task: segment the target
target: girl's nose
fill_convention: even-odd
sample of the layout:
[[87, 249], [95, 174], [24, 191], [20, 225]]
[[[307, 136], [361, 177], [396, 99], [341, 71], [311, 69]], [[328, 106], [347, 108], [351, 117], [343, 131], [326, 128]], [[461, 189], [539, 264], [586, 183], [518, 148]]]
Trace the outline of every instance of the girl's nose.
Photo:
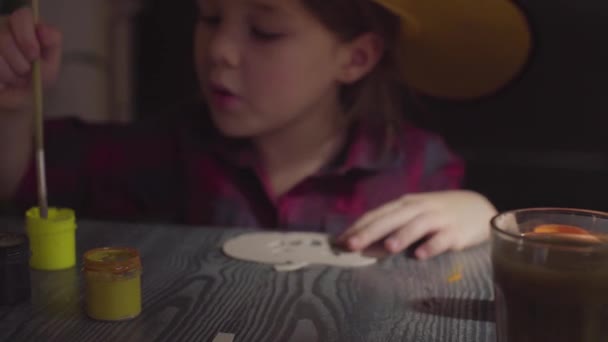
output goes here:
[[238, 66], [240, 62], [239, 52], [238, 36], [227, 27], [227, 25], [222, 25], [215, 30], [215, 31], [211, 33], [209, 51], [211, 61], [215, 65], [223, 66], [233, 68]]

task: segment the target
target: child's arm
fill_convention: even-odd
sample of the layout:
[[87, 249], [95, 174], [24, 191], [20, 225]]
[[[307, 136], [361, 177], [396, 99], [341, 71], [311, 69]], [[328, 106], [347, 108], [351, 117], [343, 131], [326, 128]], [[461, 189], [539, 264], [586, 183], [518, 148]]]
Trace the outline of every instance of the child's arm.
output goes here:
[[21, 8], [8, 17], [0, 18], [0, 200], [6, 200], [12, 196], [25, 172], [31, 158], [32, 140], [32, 111], [30, 107], [31, 99], [31, 71], [32, 63], [35, 59], [42, 58], [42, 75], [46, 86], [56, 79], [60, 64], [62, 44], [61, 33], [52, 27], [43, 24], [35, 25], [32, 13], [29, 8]]
[[[459, 190], [464, 171], [463, 164], [459, 158], [453, 155], [440, 138], [434, 136], [416, 140], [425, 141], [422, 149], [417, 148], [420, 165], [424, 167], [423, 175], [419, 181], [419, 192], [406, 194], [367, 213], [337, 239], [352, 250], [361, 250], [378, 241], [383, 241], [386, 249], [394, 253], [400, 252], [419, 240], [427, 238], [423, 244], [415, 251], [416, 256], [423, 259], [437, 255], [449, 250], [460, 250], [484, 241], [489, 235], [489, 221], [496, 212], [494, 206], [482, 195], [474, 192]], [[410, 156], [416, 155], [415, 151], [411, 151]], [[413, 146], [421, 146], [417, 144], [409, 144]]]
[[483, 196], [475, 192], [460, 190], [450, 190], [406, 195], [400, 198], [366, 214], [347, 231], [340, 239], [348, 245], [352, 250], [361, 250], [378, 241], [386, 238], [385, 243], [386, 249], [393, 253], [398, 253], [424, 237], [429, 237], [414, 253], [419, 259], [424, 259], [440, 254], [449, 250], [460, 250], [482, 242], [489, 237], [489, 221], [496, 213], [494, 206]]

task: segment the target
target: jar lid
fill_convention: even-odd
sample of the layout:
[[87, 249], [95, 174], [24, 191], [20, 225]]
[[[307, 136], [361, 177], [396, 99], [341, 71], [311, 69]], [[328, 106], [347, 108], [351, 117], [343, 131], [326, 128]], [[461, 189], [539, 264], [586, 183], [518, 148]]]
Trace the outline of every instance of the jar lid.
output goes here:
[[74, 209], [64, 208], [48, 208], [48, 214], [47, 218], [42, 218], [40, 215], [40, 209], [37, 207], [33, 207], [26, 212], [26, 231], [30, 234], [38, 235], [45, 234], [55, 234], [76, 229], [76, 217]]
[[23, 234], [10, 232], [0, 232], [0, 260], [10, 263], [13, 262], [19, 262], [23, 260], [27, 260], [29, 257], [29, 246], [27, 236]]
[[141, 269], [141, 259], [139, 253], [136, 249], [128, 247], [105, 247], [103, 248], [98, 248], [87, 251], [84, 255], [84, 270], [91, 271], [102, 272], [116, 274], [122, 274], [134, 270]]

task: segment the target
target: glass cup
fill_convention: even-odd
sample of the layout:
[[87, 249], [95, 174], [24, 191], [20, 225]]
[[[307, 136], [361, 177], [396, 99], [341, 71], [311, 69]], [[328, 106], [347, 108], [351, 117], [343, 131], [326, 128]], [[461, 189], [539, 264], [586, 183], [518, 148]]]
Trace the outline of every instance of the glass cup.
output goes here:
[[501, 213], [492, 219], [492, 258], [496, 311], [497, 341], [504, 342], [548, 341], [555, 342], [589, 342], [608, 341], [608, 213], [574, 209], [544, 208], [532, 208]]

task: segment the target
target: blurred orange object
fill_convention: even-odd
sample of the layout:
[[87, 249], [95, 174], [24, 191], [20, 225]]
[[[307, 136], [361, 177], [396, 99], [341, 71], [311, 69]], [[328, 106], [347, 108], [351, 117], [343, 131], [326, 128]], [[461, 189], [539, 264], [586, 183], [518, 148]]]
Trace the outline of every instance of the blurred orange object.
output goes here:
[[590, 232], [582, 228], [575, 226], [564, 225], [558, 224], [545, 224], [539, 226], [534, 229], [534, 233], [543, 234], [576, 234], [591, 235]]

